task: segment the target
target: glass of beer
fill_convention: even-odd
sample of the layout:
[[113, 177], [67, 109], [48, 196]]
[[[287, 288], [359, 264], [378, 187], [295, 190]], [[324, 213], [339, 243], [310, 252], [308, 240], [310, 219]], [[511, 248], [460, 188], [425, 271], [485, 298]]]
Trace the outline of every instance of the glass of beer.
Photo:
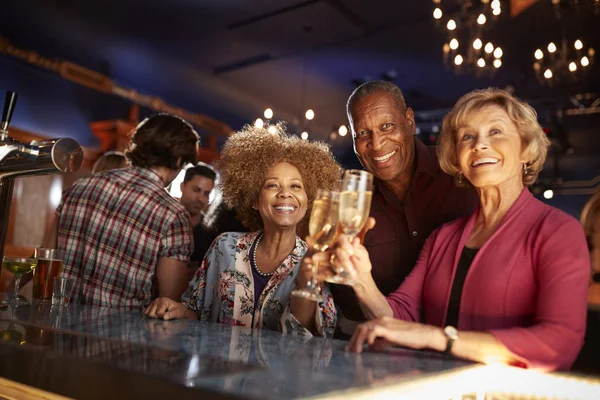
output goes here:
[[4, 257], [3, 262], [2, 268], [7, 270], [13, 273], [15, 278], [14, 293], [9, 303], [15, 307], [22, 304], [27, 304], [27, 302], [20, 299], [18, 293], [20, 289], [20, 285], [21, 277], [26, 274], [30, 272], [35, 268], [36, 264], [36, 260], [32, 258], [26, 258]]
[[37, 264], [34, 270], [33, 291], [33, 298], [38, 299], [43, 302], [50, 302], [53, 294], [53, 286], [54, 278], [58, 277], [62, 272], [63, 262], [62, 252], [58, 249], [38, 248], [37, 247], [35, 256], [37, 260]]
[[[373, 175], [367, 171], [359, 170], [346, 170], [343, 177], [342, 186], [339, 203], [339, 224], [344, 234], [347, 235], [350, 241], [359, 235], [365, 225], [370, 213], [373, 185]], [[354, 283], [349, 274], [344, 271], [338, 271], [338, 273], [328, 278], [327, 281], [333, 283], [349, 285], [353, 285]]]

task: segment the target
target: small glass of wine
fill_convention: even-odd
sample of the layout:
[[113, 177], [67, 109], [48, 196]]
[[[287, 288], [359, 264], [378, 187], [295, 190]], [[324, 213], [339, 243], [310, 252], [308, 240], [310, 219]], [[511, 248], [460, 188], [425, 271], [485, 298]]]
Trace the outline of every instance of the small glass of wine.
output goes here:
[[[372, 197], [373, 179], [373, 175], [367, 171], [359, 170], [346, 170], [343, 178], [339, 206], [339, 221], [342, 232], [349, 237], [350, 242], [359, 234], [364, 227], [369, 216]], [[344, 271], [338, 271], [338, 273], [328, 278], [327, 281], [332, 283], [349, 285], [353, 285], [354, 283], [349, 274]]]
[[[318, 251], [325, 251], [333, 242], [337, 235], [339, 212], [339, 192], [325, 189], [318, 189], [313, 204], [309, 224], [309, 234], [312, 240], [314, 248]], [[318, 270], [318, 264], [312, 264], [311, 278], [305, 288], [294, 290], [291, 295], [302, 297], [314, 301], [320, 302], [324, 300], [324, 296], [320, 293], [316, 277]]]
[[22, 276], [30, 272], [32, 272], [36, 265], [36, 258], [24, 258], [8, 257], [4, 257], [2, 267], [8, 271], [13, 273], [15, 277], [15, 284], [14, 293], [10, 301], [10, 303], [13, 307], [24, 304], [28, 304], [27, 302], [20, 299], [18, 293], [20, 289], [20, 281]]

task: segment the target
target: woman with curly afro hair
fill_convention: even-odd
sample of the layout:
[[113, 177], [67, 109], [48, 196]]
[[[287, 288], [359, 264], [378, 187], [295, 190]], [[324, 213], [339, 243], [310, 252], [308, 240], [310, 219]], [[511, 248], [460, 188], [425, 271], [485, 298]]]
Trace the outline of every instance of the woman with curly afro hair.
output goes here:
[[291, 296], [292, 290], [297, 287], [304, 287], [310, 277], [308, 271], [300, 269], [300, 262], [307, 249], [307, 244], [296, 234], [298, 226], [309, 216], [313, 199], [318, 188], [331, 188], [342, 172], [326, 144], [306, 141], [286, 133], [283, 125], [277, 125], [275, 134], [269, 133], [267, 129], [248, 126], [231, 136], [226, 143], [217, 167], [221, 174], [221, 188], [225, 203], [236, 211], [239, 219], [250, 229], [250, 233], [223, 233], [214, 241], [180, 303], [167, 299], [158, 299], [146, 310], [146, 315], [163, 319], [186, 318], [273, 330], [304, 336], [316, 335], [331, 337], [335, 329], [336, 315], [332, 297], [326, 286], [322, 287], [326, 299], [319, 303]]

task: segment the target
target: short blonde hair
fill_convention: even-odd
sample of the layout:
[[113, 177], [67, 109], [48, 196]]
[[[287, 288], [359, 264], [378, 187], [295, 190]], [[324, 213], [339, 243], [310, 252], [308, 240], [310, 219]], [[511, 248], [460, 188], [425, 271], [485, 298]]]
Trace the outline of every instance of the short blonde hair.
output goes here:
[[229, 137], [222, 150], [221, 158], [215, 166], [221, 175], [221, 187], [224, 201], [231, 208], [235, 209], [238, 217], [246, 227], [253, 231], [262, 229], [263, 222], [259, 214], [252, 208], [258, 199], [265, 180], [266, 173], [270, 167], [280, 162], [287, 162], [295, 166], [301, 174], [308, 200], [308, 208], [305, 218], [309, 217], [314, 197], [318, 188], [332, 188], [334, 182], [340, 178], [342, 170], [339, 164], [335, 160], [328, 146], [323, 143], [303, 140], [298, 137], [286, 133], [284, 124], [274, 125], [276, 132], [272, 134], [268, 132], [267, 127], [261, 128], [249, 125]]
[[461, 97], [452, 109], [444, 118], [441, 133], [438, 140], [438, 155], [441, 168], [446, 173], [456, 176], [459, 172], [457, 152], [457, 132], [471, 113], [476, 112], [489, 105], [497, 105], [505, 111], [516, 126], [521, 138], [525, 153], [530, 158], [526, 165], [527, 172], [523, 171], [523, 185], [530, 186], [535, 182], [544, 164], [550, 144], [550, 141], [537, 120], [537, 113], [531, 106], [503, 90], [494, 88], [475, 90]]

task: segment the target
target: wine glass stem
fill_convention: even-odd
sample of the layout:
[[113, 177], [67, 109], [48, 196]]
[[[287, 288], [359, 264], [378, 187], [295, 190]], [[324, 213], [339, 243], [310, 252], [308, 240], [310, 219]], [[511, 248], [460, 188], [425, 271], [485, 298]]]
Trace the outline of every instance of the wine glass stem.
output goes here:
[[20, 287], [20, 282], [22, 275], [20, 274], [15, 274], [15, 279], [14, 294], [14, 298], [17, 299]]
[[309, 282], [309, 288], [316, 290], [317, 286], [317, 280], [316, 275], [318, 271], [318, 262], [316, 262], [312, 265], [311, 272], [311, 276]]

